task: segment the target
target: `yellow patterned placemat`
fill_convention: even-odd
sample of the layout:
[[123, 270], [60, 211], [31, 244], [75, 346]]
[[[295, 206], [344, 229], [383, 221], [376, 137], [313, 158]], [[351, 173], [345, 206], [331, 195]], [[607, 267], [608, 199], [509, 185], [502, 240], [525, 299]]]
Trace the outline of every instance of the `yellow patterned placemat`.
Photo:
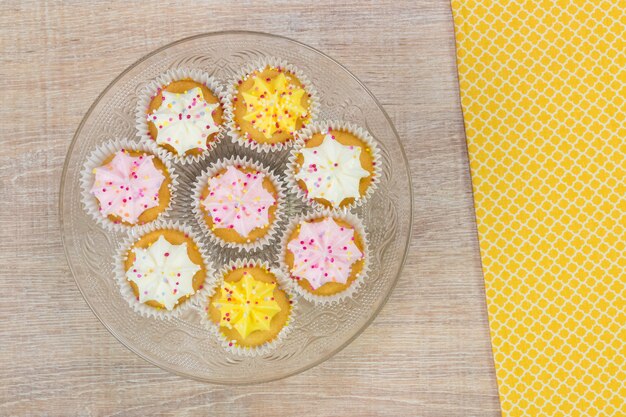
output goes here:
[[626, 416], [626, 1], [574, 0], [525, 1], [481, 0], [452, 0], [457, 44], [458, 67], [486, 289], [491, 335], [502, 410], [504, 416]]

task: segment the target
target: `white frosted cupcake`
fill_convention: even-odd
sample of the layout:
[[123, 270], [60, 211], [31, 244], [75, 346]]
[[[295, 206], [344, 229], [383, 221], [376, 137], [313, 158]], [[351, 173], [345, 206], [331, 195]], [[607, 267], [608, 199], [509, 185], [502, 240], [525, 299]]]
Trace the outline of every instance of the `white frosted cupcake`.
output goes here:
[[136, 122], [139, 133], [144, 141], [153, 142], [168, 152], [168, 154], [178, 162], [186, 163], [196, 161], [206, 156], [221, 138], [225, 129], [223, 116], [222, 89], [218, 82], [207, 74], [197, 70], [176, 69], [168, 71], [149, 84], [140, 98], [136, 113]]
[[200, 242], [189, 227], [177, 223], [170, 222], [160, 225], [152, 225], [144, 229], [139, 237], [130, 238], [121, 247], [116, 260], [116, 274], [121, 293], [134, 310], [147, 317], [167, 318], [177, 316], [194, 302], [200, 302], [199, 297], [210, 295], [214, 278], [213, 269]]
[[287, 178], [293, 191], [305, 201], [320, 209], [350, 208], [363, 203], [369, 198], [377, 186], [381, 174], [379, 153], [375, 141], [366, 130], [355, 125], [344, 122], [324, 122], [303, 130], [297, 143], [292, 152], [288, 166]]

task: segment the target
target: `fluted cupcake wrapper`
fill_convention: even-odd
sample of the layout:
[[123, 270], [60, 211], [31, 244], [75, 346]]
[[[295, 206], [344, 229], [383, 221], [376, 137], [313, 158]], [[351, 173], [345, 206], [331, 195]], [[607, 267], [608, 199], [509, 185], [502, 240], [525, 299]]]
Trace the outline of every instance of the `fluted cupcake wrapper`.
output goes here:
[[[370, 254], [368, 242], [368, 236], [362, 221], [359, 217], [354, 214], [344, 210], [332, 210], [326, 209], [319, 212], [312, 212], [293, 219], [288, 225], [283, 234], [280, 246], [279, 259], [280, 267], [284, 275], [292, 284], [293, 291], [306, 300], [318, 305], [331, 305], [353, 296], [364, 283], [369, 271], [369, 266]], [[291, 275], [290, 269], [286, 262], [285, 258], [288, 248], [289, 238], [299, 224], [303, 222], [327, 217], [342, 220], [353, 226], [356, 234], [360, 235], [363, 241], [364, 264], [362, 270], [358, 276], [347, 289], [338, 293], [332, 295], [324, 296], [314, 294], [301, 287]]]
[[325, 121], [313, 124], [301, 130], [298, 135], [298, 138], [291, 152], [289, 157], [285, 174], [289, 190], [293, 192], [303, 201], [309, 204], [316, 210], [322, 210], [330, 208], [308, 196], [306, 191], [299, 186], [298, 181], [295, 177], [296, 171], [299, 167], [297, 163], [297, 158], [301, 151], [305, 146], [305, 140], [318, 133], [325, 133], [332, 130], [346, 131], [356, 136], [364, 142], [370, 147], [372, 153], [374, 165], [373, 179], [366, 191], [365, 194], [354, 200], [351, 204], [337, 207], [332, 207], [331, 209], [345, 209], [349, 210], [362, 205], [369, 200], [377, 188], [381, 178], [382, 170], [381, 164], [382, 159], [376, 141], [367, 130], [355, 124], [343, 121]]
[[[168, 218], [170, 214], [177, 190], [178, 183], [175, 169], [169, 160], [164, 150], [150, 143], [140, 143], [125, 139], [112, 139], [102, 144], [92, 151], [83, 166], [80, 177], [81, 193], [81, 198], [85, 211], [101, 226], [108, 231], [117, 232], [131, 232], [140, 229], [146, 225], [159, 222]], [[141, 152], [152, 155], [162, 161], [166, 168], [169, 177], [171, 181], [169, 186], [170, 194], [170, 202], [167, 208], [162, 212], [158, 216], [155, 220], [145, 224], [127, 225], [120, 222], [115, 222], [103, 215], [100, 211], [100, 204], [97, 199], [90, 191], [94, 182], [94, 177], [93, 170], [103, 165], [103, 161], [123, 149]]]
[[225, 111], [226, 109], [223, 87], [217, 80], [206, 73], [196, 69], [178, 68], [169, 70], [159, 76], [148, 84], [140, 93], [135, 113], [135, 121], [137, 133], [144, 143], [153, 143], [165, 152], [168, 158], [172, 159], [175, 163], [186, 164], [195, 163], [205, 159], [224, 137], [227, 129], [225, 121], [219, 126], [220, 130], [211, 142], [209, 147], [206, 147], [201, 154], [195, 155], [180, 155], [156, 144], [156, 140], [149, 135], [147, 116], [146, 111], [155, 95], [172, 82], [186, 79], [190, 79], [208, 87], [219, 100], [220, 104]]
[[[169, 319], [180, 316], [184, 312], [193, 307], [198, 308], [201, 304], [202, 300], [211, 296], [215, 288], [215, 283], [216, 277], [214, 268], [208, 257], [206, 248], [199, 237], [194, 233], [191, 227], [179, 222], [168, 221], [149, 225], [142, 228], [124, 241], [120, 246], [117, 253], [114, 258], [114, 268], [115, 278], [121, 294], [133, 310], [142, 316], [148, 318], [165, 319]], [[190, 295], [189, 299], [175, 306], [173, 310], [169, 310], [162, 308], [155, 308], [139, 301], [135, 295], [126, 277], [126, 273], [124, 266], [128, 253], [136, 241], [146, 234], [157, 230], [176, 230], [184, 233], [194, 241], [201, 255], [206, 271], [206, 279], [201, 289], [197, 290], [194, 294]]]
[[[218, 160], [202, 172], [193, 185], [192, 208], [196, 220], [206, 236], [214, 243], [224, 248], [236, 249], [240, 251], [254, 251], [264, 247], [273, 241], [283, 221], [286, 199], [284, 186], [280, 179], [268, 168], [258, 162], [246, 157], [233, 156], [231, 158]], [[266, 235], [254, 241], [243, 244], [225, 241], [216, 235], [209, 228], [204, 217], [204, 212], [201, 207], [201, 194], [203, 190], [207, 185], [208, 179], [230, 166], [241, 166], [245, 168], [251, 168], [263, 173], [270, 179], [277, 191], [277, 207], [274, 214], [274, 220], [270, 226]]]
[[[297, 299], [293, 290], [293, 286], [283, 274], [280, 269], [270, 267], [268, 262], [264, 261], [245, 258], [238, 258], [222, 266], [216, 275], [216, 282], [214, 287], [210, 296], [204, 297], [202, 301], [201, 322], [218, 339], [225, 350], [230, 353], [236, 355], [253, 357], [265, 355], [270, 353], [283, 342], [287, 335], [291, 332], [297, 307]], [[230, 340], [221, 332], [219, 324], [215, 323], [209, 318], [208, 313], [210, 298], [223, 283], [225, 275], [234, 269], [244, 267], [260, 267], [269, 270], [277, 279], [278, 288], [286, 293], [291, 303], [291, 309], [288, 320], [276, 337], [272, 340], [257, 346], [252, 347], [240, 346], [234, 340]]]
[[236, 75], [236, 76], [230, 79], [226, 88], [224, 101], [226, 104], [225, 110], [226, 122], [229, 128], [229, 133], [233, 142], [257, 151], [264, 152], [278, 151], [290, 147], [296, 140], [298, 131], [294, 132], [294, 136], [290, 141], [270, 144], [268, 143], [260, 143], [252, 139], [249, 139], [241, 135], [234, 119], [234, 99], [237, 93], [237, 86], [240, 81], [246, 79], [251, 74], [256, 71], [262, 71], [268, 66], [276, 68], [281, 68], [295, 75], [302, 84], [310, 97], [309, 113], [310, 117], [309, 124], [313, 123], [316, 119], [319, 112], [320, 105], [318, 92], [305, 74], [295, 66], [275, 57], [265, 57], [245, 65]]

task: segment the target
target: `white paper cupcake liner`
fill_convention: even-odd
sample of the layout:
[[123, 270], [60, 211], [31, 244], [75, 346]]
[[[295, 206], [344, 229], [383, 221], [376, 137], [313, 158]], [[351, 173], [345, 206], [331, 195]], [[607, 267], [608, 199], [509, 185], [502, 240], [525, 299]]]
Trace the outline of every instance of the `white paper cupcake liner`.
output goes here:
[[371, 197], [377, 188], [381, 178], [382, 170], [381, 164], [382, 160], [376, 141], [367, 130], [352, 123], [341, 121], [325, 121], [308, 126], [298, 134], [298, 138], [290, 154], [285, 174], [289, 189], [295, 193], [303, 201], [311, 205], [314, 209], [319, 210], [330, 209], [313, 198], [309, 198], [306, 192], [298, 185], [298, 181], [295, 177], [296, 171], [299, 167], [296, 162], [298, 154], [304, 146], [307, 139], [318, 133], [324, 133], [330, 130], [337, 130], [349, 132], [356, 136], [368, 145], [371, 149], [374, 163], [374, 168], [373, 179], [364, 195], [356, 199], [349, 205], [331, 208], [334, 209], [346, 209], [350, 210], [363, 204]]
[[[209, 260], [206, 249], [202, 242], [189, 226], [176, 222], [169, 221], [164, 223], [152, 224], [144, 227], [135, 234], [126, 239], [120, 246], [118, 252], [114, 258], [114, 268], [115, 278], [122, 296], [134, 311], [147, 318], [168, 319], [180, 316], [185, 311], [193, 307], [197, 307], [201, 305], [203, 299], [210, 297], [213, 293], [215, 286], [215, 281], [216, 277], [214, 268]], [[206, 271], [206, 279], [203, 287], [190, 296], [189, 299], [176, 306], [173, 310], [161, 309], [150, 306], [140, 302], [136, 297], [125, 275], [124, 263], [130, 250], [135, 242], [146, 234], [158, 230], [175, 230], [183, 232], [193, 240], [197, 246], [202, 258]]]
[[[276, 234], [283, 220], [284, 210], [286, 200], [284, 186], [278, 177], [269, 169], [260, 163], [245, 157], [234, 156], [230, 158], [218, 160], [203, 171], [194, 184], [192, 195], [192, 210], [199, 225], [207, 237], [214, 243], [224, 248], [237, 249], [240, 251], [252, 251], [260, 249], [264, 247], [274, 240]], [[232, 165], [252, 168], [265, 174], [272, 182], [277, 191], [277, 207], [274, 214], [275, 218], [273, 222], [270, 226], [266, 235], [257, 240], [243, 244], [225, 241], [213, 233], [208, 227], [204, 218], [204, 212], [201, 207], [201, 193], [206, 186], [209, 179], [222, 170]]]
[[284, 277], [281, 270], [276, 268], [270, 268], [266, 261], [254, 260], [243, 258], [238, 258], [223, 266], [217, 273], [215, 286], [212, 290], [213, 295], [223, 283], [225, 275], [234, 269], [253, 266], [267, 269], [276, 276], [279, 289], [286, 293], [291, 303], [291, 311], [286, 323], [276, 337], [272, 340], [258, 346], [250, 347], [238, 346], [234, 340], [228, 340], [226, 336], [220, 331], [220, 326], [212, 321], [208, 316], [208, 310], [211, 296], [203, 298], [201, 317], [201, 321], [220, 342], [220, 343], [227, 352], [237, 355], [250, 357], [264, 355], [270, 353], [282, 342], [292, 329], [294, 319], [297, 308], [297, 300], [293, 291], [293, 286], [286, 277]]
[[93, 170], [103, 165], [103, 161], [122, 149], [148, 153], [160, 159], [164, 164], [170, 179], [170, 202], [167, 208], [154, 220], [146, 224], [151, 224], [166, 219], [170, 214], [175, 197], [178, 183], [174, 167], [167, 158], [165, 151], [150, 143], [141, 143], [135, 142], [125, 139], [113, 139], [102, 144], [98, 147], [88, 156], [86, 161], [83, 166], [80, 178], [81, 192], [81, 198], [85, 211], [101, 226], [108, 231], [117, 232], [129, 232], [145, 226], [145, 224], [127, 225], [120, 222], [115, 222], [103, 215], [100, 211], [100, 205], [97, 199], [90, 191], [94, 181], [94, 177]]
[[[343, 210], [322, 210], [324, 211], [310, 213], [293, 219], [287, 227], [282, 237], [280, 246], [279, 259], [280, 267], [284, 275], [293, 285], [293, 291], [308, 301], [318, 305], [329, 305], [338, 303], [345, 299], [353, 296], [363, 284], [369, 272], [369, 260], [371, 255], [369, 250], [368, 241], [368, 236], [365, 230], [362, 220], [354, 214]], [[285, 260], [288, 245], [290, 236], [298, 225], [303, 222], [326, 217], [343, 220], [354, 227], [355, 233], [359, 235], [363, 241], [364, 264], [362, 270], [358, 276], [347, 289], [338, 293], [332, 295], [324, 296], [313, 294], [301, 287], [291, 275], [290, 270]]]
[[310, 97], [309, 115], [311, 116], [308, 124], [314, 123], [318, 115], [320, 106], [318, 93], [314, 86], [303, 72], [293, 65], [274, 57], [264, 57], [245, 66], [230, 80], [226, 89], [224, 102], [226, 103], [225, 111], [226, 121], [228, 125], [231, 138], [234, 143], [242, 145], [251, 149], [266, 152], [275, 151], [279, 151], [291, 146], [295, 141], [297, 137], [297, 132], [294, 132], [294, 138], [286, 142], [275, 143], [271, 144], [267, 143], [260, 143], [254, 140], [243, 137], [240, 133], [234, 120], [234, 99], [237, 93], [236, 85], [242, 80], [247, 79], [248, 76], [255, 71], [261, 71], [268, 66], [276, 68], [279, 67], [295, 75], [302, 84]]
[[[152, 138], [149, 133], [146, 112], [152, 99], [164, 87], [175, 81], [186, 79], [191, 79], [208, 87], [219, 100], [220, 104], [225, 112], [226, 108], [223, 89], [220, 83], [215, 79], [206, 73], [196, 69], [178, 68], [169, 70], [158, 77], [147, 85], [142, 91], [139, 97], [136, 109], [135, 118], [137, 133], [143, 142], [156, 144], [156, 140]], [[175, 162], [183, 164], [195, 163], [207, 157], [211, 151], [223, 138], [226, 133], [226, 124], [225, 122], [220, 126], [220, 130], [214, 138], [209, 148], [204, 149], [203, 153], [196, 155], [180, 155], [165, 148], [157, 145], [159, 148], [164, 150], [165, 154]]]

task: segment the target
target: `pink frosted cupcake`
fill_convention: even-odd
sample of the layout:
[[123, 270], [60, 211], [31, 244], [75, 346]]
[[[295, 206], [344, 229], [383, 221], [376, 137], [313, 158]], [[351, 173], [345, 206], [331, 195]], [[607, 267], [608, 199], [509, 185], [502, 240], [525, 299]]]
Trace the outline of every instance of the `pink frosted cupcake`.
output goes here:
[[290, 225], [284, 236], [281, 250], [283, 267], [295, 284], [295, 290], [309, 300], [315, 302], [325, 302], [339, 300], [353, 293], [360, 284], [367, 270], [367, 244], [365, 231], [359, 218], [349, 213], [325, 211], [297, 219]]
[[83, 188], [83, 199], [86, 209], [98, 222], [108, 226], [126, 228], [142, 225], [153, 222], [161, 216], [170, 208], [175, 180], [170, 164], [160, 157], [154, 147], [125, 141], [113, 141], [105, 144], [94, 152], [86, 164], [81, 181]]
[[211, 238], [223, 246], [249, 250], [264, 246], [272, 239], [281, 216], [284, 197], [282, 186], [276, 176], [262, 165], [246, 158], [230, 158], [232, 159], [218, 161], [207, 169], [196, 182], [194, 193], [194, 212], [199, 223]]

